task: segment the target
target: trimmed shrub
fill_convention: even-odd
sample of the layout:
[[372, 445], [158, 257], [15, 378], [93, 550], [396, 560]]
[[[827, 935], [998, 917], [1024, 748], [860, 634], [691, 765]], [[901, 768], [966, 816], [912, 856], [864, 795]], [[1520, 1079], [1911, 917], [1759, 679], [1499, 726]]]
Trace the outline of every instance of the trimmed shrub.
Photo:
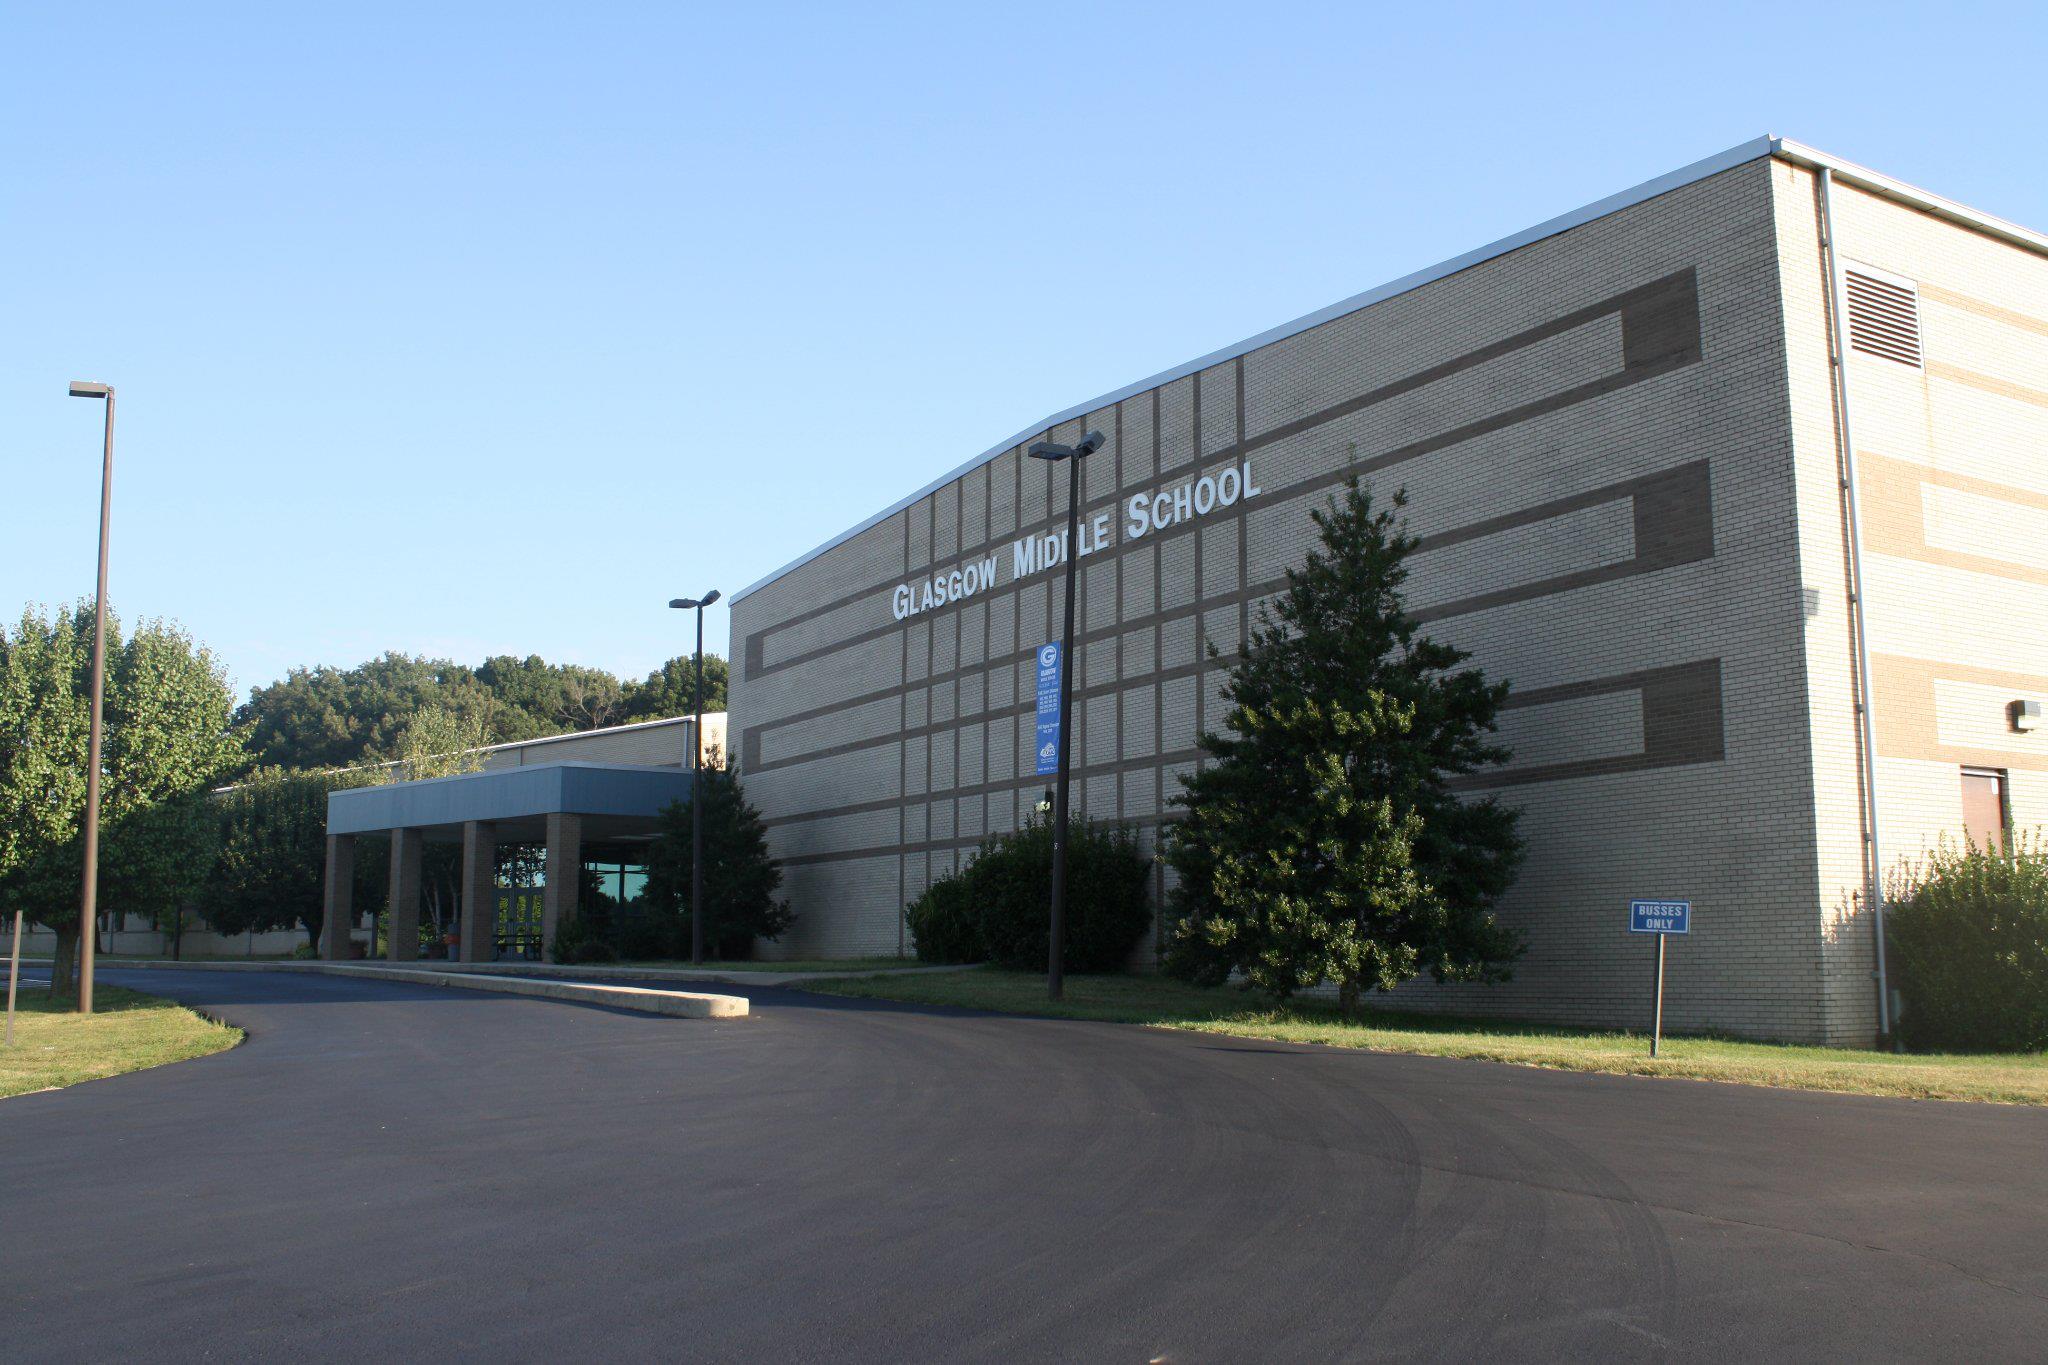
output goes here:
[[1904, 1001], [1897, 1029], [1905, 1046], [1928, 1051], [2040, 1051], [2048, 1048], [2048, 844], [2038, 835], [2016, 837], [2010, 854], [1944, 847], [1895, 873], [1888, 896], [1887, 933], [1890, 972]]
[[906, 909], [919, 960], [931, 963], [970, 963], [988, 960], [987, 943], [966, 877], [957, 874], [936, 881]]
[[688, 930], [685, 920], [671, 913], [637, 907], [618, 915], [619, 922], [612, 938], [620, 958], [627, 961], [658, 960], [688, 955]]
[[618, 952], [598, 928], [580, 916], [559, 926], [552, 946], [553, 960], [556, 964], [583, 965], [615, 963], [619, 960]]
[[[908, 908], [920, 960], [938, 962], [987, 961], [1019, 970], [1044, 970], [1049, 952], [1052, 837], [1051, 822], [1033, 821], [1020, 830], [988, 837], [965, 868], [936, 882]], [[1069, 825], [1067, 895], [1063, 962], [1067, 971], [1110, 972], [1121, 969], [1152, 918], [1147, 889], [1151, 867], [1128, 827], [1088, 824], [1074, 819]]]

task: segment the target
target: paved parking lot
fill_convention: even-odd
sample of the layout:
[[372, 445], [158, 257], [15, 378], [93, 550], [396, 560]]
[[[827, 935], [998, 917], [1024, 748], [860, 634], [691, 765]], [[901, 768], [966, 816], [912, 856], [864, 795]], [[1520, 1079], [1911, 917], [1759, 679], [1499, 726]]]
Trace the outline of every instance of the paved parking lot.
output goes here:
[[1376, 1055], [1095, 1024], [983, 1017], [750, 988], [754, 1017], [716, 1023], [323, 976], [108, 970], [104, 979], [185, 999], [250, 1030], [245, 1046], [209, 1059], [0, 1103], [0, 1354], [19, 1359], [346, 1357], [1223, 1360], [1376, 1357], [2038, 1356], [2048, 1329], [2048, 1112], [1840, 1097]]

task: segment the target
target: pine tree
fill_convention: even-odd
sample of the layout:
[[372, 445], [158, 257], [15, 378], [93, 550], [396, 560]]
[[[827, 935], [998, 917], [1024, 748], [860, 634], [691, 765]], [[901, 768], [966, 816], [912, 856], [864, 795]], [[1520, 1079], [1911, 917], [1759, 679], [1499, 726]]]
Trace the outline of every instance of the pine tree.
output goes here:
[[1418, 546], [1397, 517], [1405, 495], [1380, 511], [1353, 479], [1327, 509], [1312, 512], [1321, 543], [1260, 618], [1226, 686], [1228, 731], [1200, 738], [1208, 760], [1176, 799], [1185, 816], [1168, 830], [1167, 858], [1179, 876], [1173, 900], [1178, 922], [1166, 967], [1179, 975], [1215, 984], [1238, 972], [1251, 986], [1278, 995], [1334, 981], [1347, 1009], [1368, 989], [1387, 990], [1426, 971], [1441, 982], [1505, 980], [1522, 946], [1490, 910], [1512, 881], [1522, 853], [1515, 811], [1490, 798], [1460, 801], [1451, 784], [1509, 757], [1491, 735], [1507, 689], [1466, 664], [1469, 654], [1424, 635], [1402, 601], [1408, 558]]
[[[708, 767], [702, 772], [704, 875], [705, 945], [718, 958], [747, 957], [756, 938], [777, 939], [795, 920], [786, 902], [774, 898], [782, 883], [781, 864], [768, 853], [766, 826], [757, 808], [748, 802], [736, 771]], [[689, 803], [679, 801], [662, 811], [658, 836], [647, 850], [645, 897], [652, 910], [679, 918], [682, 942], [688, 942], [692, 895], [692, 827]]]

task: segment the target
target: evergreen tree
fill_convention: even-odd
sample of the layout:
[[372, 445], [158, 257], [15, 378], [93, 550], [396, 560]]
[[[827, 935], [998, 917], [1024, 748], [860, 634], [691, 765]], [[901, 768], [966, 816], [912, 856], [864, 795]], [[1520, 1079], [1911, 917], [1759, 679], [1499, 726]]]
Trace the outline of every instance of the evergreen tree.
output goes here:
[[[774, 899], [783, 879], [779, 863], [768, 854], [765, 825], [757, 809], [747, 802], [736, 773], [708, 767], [702, 771], [705, 937], [706, 952], [727, 959], [747, 956], [755, 938], [776, 939], [794, 921], [786, 903]], [[692, 889], [692, 824], [689, 804], [677, 801], [662, 813], [658, 837], [648, 848], [645, 897], [652, 911], [677, 918], [680, 944], [688, 945]]]
[[1208, 760], [1176, 800], [1186, 815], [1168, 831], [1168, 860], [1179, 875], [1173, 903], [1179, 920], [1166, 965], [1176, 974], [1214, 984], [1237, 972], [1252, 986], [1279, 995], [1333, 981], [1348, 1009], [1366, 989], [1388, 990], [1426, 970], [1440, 981], [1503, 980], [1522, 947], [1493, 917], [1490, 907], [1511, 883], [1522, 853], [1515, 811], [1490, 798], [1460, 802], [1451, 783], [1509, 757], [1490, 736], [1508, 689], [1464, 664], [1469, 654], [1423, 635], [1401, 599], [1415, 542], [1396, 518], [1405, 496], [1380, 511], [1353, 479], [1340, 500], [1312, 513], [1321, 541], [1260, 620], [1226, 686], [1228, 732], [1201, 736]]

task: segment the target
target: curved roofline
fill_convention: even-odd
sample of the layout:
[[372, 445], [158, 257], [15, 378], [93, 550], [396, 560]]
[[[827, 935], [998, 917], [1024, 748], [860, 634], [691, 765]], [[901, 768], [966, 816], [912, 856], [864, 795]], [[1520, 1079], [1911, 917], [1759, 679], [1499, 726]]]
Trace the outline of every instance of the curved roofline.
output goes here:
[[1503, 238], [1350, 297], [1223, 348], [1067, 408], [1042, 419], [728, 597], [734, 604], [880, 523], [941, 488], [1056, 425], [1278, 341], [1505, 254], [1751, 161], [1776, 156], [1810, 168], [1827, 167], [1838, 180], [2048, 255], [2048, 237], [1792, 141], [1766, 134]]

